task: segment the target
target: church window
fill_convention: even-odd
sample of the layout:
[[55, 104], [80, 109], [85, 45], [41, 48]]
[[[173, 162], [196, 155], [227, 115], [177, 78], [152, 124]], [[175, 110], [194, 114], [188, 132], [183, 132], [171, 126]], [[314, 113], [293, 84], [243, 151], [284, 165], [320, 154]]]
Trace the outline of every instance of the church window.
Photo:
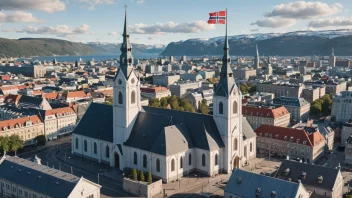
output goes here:
[[94, 142], [94, 147], [93, 151], [94, 149], [94, 154], [97, 154], [97, 144], [98, 143]]
[[183, 157], [181, 155], [180, 160], [180, 169], [184, 168], [183, 167]]
[[132, 91], [131, 94], [131, 104], [134, 104], [136, 101], [136, 95], [135, 91]]
[[122, 80], [120, 79], [118, 79], [118, 84], [121, 85], [122, 84]]
[[134, 157], [133, 155], [134, 159], [133, 157], [134, 161], [133, 159], [135, 165], [137, 165], [137, 154], [138, 153], [134, 152]]
[[133, 84], [135, 83], [135, 79], [133, 78], [131, 81], [132, 85]]
[[147, 156], [145, 155], [143, 155], [143, 168], [147, 168]]
[[218, 154], [215, 154], [215, 166], [218, 165]]
[[79, 147], [78, 142], [78, 138], [76, 138], [75, 141], [76, 149], [80, 148]]
[[87, 152], [87, 142], [88, 141], [84, 140], [84, 151]]
[[171, 171], [175, 171], [175, 160], [173, 158], [171, 161]]
[[160, 162], [159, 158], [157, 158], [156, 163], [156, 171], [159, 172], [160, 172]]
[[128, 63], [132, 64], [130, 63], [132, 63], [132, 59], [130, 57], [128, 60]]
[[192, 165], [192, 156], [190, 152], [189, 157], [189, 165]]
[[105, 154], [106, 158], [109, 158], [110, 152], [109, 146], [107, 144], [106, 149], [106, 153]]
[[233, 150], [236, 151], [238, 147], [238, 141], [236, 137], [234, 140]]
[[118, 102], [119, 104], [123, 104], [123, 97], [121, 92], [119, 92], [118, 98]]
[[250, 145], [250, 152], [252, 152], [253, 147], [252, 149], [253, 146], [251, 142]]
[[205, 154], [202, 154], [202, 166], [204, 166], [205, 168], [206, 164], [206, 159]]
[[238, 106], [236, 101], [234, 101], [233, 104], [233, 114], [237, 114], [237, 110]]
[[223, 114], [223, 103], [221, 101], [219, 104], [219, 114]]

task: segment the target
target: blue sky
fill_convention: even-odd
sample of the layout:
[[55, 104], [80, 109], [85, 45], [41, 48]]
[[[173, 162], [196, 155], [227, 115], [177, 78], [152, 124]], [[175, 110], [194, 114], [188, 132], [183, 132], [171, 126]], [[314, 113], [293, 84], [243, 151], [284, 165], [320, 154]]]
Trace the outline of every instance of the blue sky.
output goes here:
[[0, 0], [0, 37], [15, 39], [25, 37], [34, 37], [57, 38], [80, 42], [120, 42], [123, 25], [124, 5], [127, 4], [129, 23], [131, 30], [131, 38], [133, 43], [154, 44], [166, 44], [170, 42], [195, 38], [209, 38], [224, 35], [225, 25], [207, 25], [208, 13], [228, 8], [228, 27], [230, 35], [275, 32], [286, 32], [300, 30], [314, 30], [352, 28], [352, 4], [350, 0], [301, 1], [287, 0]]

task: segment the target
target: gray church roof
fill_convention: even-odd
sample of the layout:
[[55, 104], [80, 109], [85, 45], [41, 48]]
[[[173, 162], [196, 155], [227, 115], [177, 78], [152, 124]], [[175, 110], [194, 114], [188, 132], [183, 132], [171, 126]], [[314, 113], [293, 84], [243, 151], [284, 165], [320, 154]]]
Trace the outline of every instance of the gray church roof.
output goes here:
[[[245, 171], [238, 169], [236, 169], [232, 174], [225, 188], [225, 192], [230, 193], [239, 197], [253, 198], [260, 197], [272, 197], [272, 193], [275, 192], [275, 197], [286, 198], [297, 197], [299, 187], [298, 183], [291, 182], [275, 178], [257, 174]], [[260, 196], [255, 196], [259, 190]]]
[[72, 133], [80, 135], [102, 140], [109, 142], [113, 142], [113, 110], [112, 106], [108, 105], [95, 103], [91, 103], [86, 112]]
[[245, 117], [243, 117], [242, 122], [242, 128], [243, 136], [243, 140], [249, 139], [256, 136], [256, 134], [253, 130], [253, 129], [250, 125]]
[[32, 190], [46, 195], [53, 198], [57, 198], [68, 197], [78, 182], [79, 178], [73, 175], [41, 165], [39, 165], [30, 161], [16, 157], [11, 157], [7, 156], [1, 164], [0, 167], [0, 178], [4, 179]]

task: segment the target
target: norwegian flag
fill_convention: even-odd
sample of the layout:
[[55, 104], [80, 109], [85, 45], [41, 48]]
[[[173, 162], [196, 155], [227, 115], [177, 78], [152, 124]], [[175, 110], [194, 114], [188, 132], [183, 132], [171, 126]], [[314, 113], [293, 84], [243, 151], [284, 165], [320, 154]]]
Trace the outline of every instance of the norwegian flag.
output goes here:
[[226, 11], [218, 11], [220, 12], [215, 12], [209, 13], [209, 17], [208, 24], [226, 24]]

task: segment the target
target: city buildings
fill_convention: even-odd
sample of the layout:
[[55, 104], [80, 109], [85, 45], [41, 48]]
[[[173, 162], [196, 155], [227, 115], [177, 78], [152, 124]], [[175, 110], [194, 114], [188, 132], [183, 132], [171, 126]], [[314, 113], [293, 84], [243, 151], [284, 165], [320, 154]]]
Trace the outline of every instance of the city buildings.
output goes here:
[[284, 106], [289, 112], [291, 116], [291, 120], [294, 122], [304, 121], [308, 119], [310, 110], [310, 103], [302, 98], [281, 97], [280, 97], [279, 98], [275, 98], [273, 101], [273, 104], [279, 106]]
[[189, 92], [191, 92], [201, 87], [202, 86], [202, 82], [200, 81], [196, 82], [190, 81], [179, 81], [181, 82], [177, 82], [171, 85], [169, 85], [169, 88], [171, 92], [171, 94], [179, 97], [183, 97]]
[[157, 98], [159, 99], [165, 97], [171, 96], [171, 92], [165, 87], [141, 87], [141, 95], [149, 99]]
[[344, 153], [345, 157], [345, 163], [348, 164], [352, 164], [352, 135], [348, 137], [344, 144], [345, 145], [345, 149]]
[[348, 122], [344, 123], [341, 131], [341, 145], [345, 145], [345, 142], [346, 144], [348, 138], [352, 135], [352, 124], [350, 119]]
[[274, 93], [276, 98], [277, 97], [283, 96], [290, 97], [297, 97], [295, 98], [301, 97], [304, 86], [303, 84], [292, 84], [284, 82], [271, 82], [269, 81], [267, 82], [260, 83], [256, 85], [256, 91], [259, 92], [263, 92]]
[[326, 83], [326, 93], [329, 94], [334, 94], [332, 95], [338, 94], [343, 91], [346, 91], [347, 87], [347, 82], [343, 79], [335, 79], [333, 80], [328, 80]]
[[240, 81], [243, 80], [248, 80], [250, 76], [254, 76], [258, 75], [256, 73], [256, 69], [250, 69], [247, 67], [242, 67], [244, 68], [239, 68], [234, 70], [234, 73], [235, 79]]
[[345, 122], [349, 121], [352, 117], [352, 91], [342, 91], [342, 92], [336, 95], [333, 99], [331, 113], [332, 119], [336, 121], [345, 123]]
[[160, 86], [168, 86], [180, 80], [180, 75], [154, 75], [152, 76], [153, 80], [153, 85]]

